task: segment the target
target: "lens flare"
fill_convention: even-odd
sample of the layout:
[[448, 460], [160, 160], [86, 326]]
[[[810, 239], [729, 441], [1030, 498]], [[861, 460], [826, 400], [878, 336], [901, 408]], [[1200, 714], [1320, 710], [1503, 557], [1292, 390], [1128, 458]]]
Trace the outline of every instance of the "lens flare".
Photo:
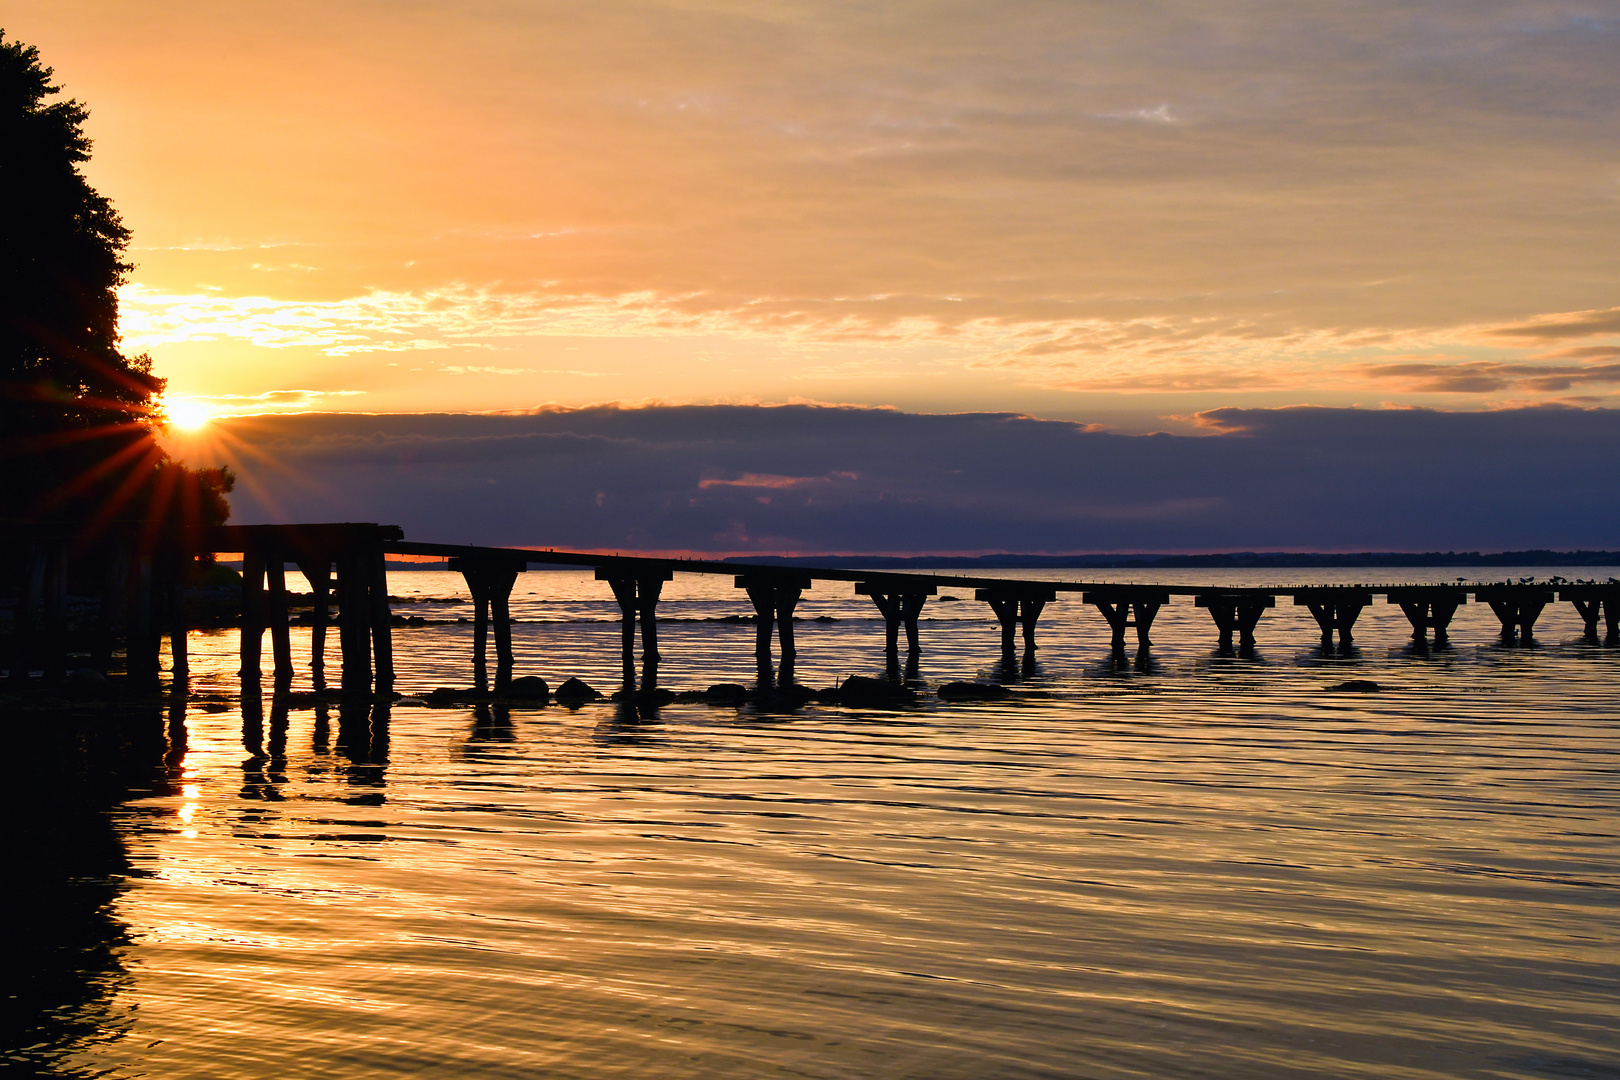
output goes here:
[[195, 431], [205, 426], [213, 417], [211, 409], [205, 404], [193, 399], [178, 398], [165, 401], [164, 408], [169, 426], [184, 431]]

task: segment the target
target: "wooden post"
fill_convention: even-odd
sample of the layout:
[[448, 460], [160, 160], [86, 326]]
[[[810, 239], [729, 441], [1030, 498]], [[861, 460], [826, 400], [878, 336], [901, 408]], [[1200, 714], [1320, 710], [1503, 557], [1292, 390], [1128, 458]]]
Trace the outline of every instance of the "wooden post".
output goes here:
[[261, 659], [264, 624], [264, 605], [263, 588], [265, 573], [265, 560], [263, 550], [255, 549], [243, 551], [240, 647], [240, 676], [245, 679], [259, 679], [262, 673]]
[[1019, 621], [1022, 627], [1026, 653], [1033, 653], [1037, 648], [1035, 641], [1035, 629], [1037, 621], [1045, 605], [1045, 600], [1027, 598], [1020, 601]]
[[1601, 601], [1596, 598], [1589, 599], [1578, 597], [1573, 597], [1572, 602], [1583, 623], [1583, 637], [1586, 642], [1595, 644], [1598, 640], [1597, 628], [1600, 616]]
[[640, 621], [642, 644], [642, 670], [641, 689], [646, 692], [657, 688], [657, 665], [662, 658], [658, 648], [656, 606], [660, 598], [663, 583], [670, 575], [662, 577], [644, 577], [637, 582], [637, 604]]
[[641, 578], [637, 584], [637, 605], [640, 621], [643, 653], [642, 662], [656, 664], [661, 658], [657, 643], [656, 607], [661, 595], [661, 590], [664, 579], [654, 578]]
[[801, 598], [802, 591], [798, 586], [778, 585], [775, 591], [774, 604], [781, 655], [785, 664], [796, 658], [796, 647], [794, 639], [793, 616], [797, 604]]
[[1322, 637], [1322, 648], [1329, 651], [1333, 646], [1333, 634], [1337, 631], [1341, 648], [1348, 648], [1352, 642], [1352, 628], [1362, 609], [1371, 602], [1371, 594], [1363, 588], [1347, 587], [1314, 587], [1297, 591], [1294, 596], [1294, 605], [1307, 607], [1318, 624]]
[[[756, 658], [763, 663], [769, 663], [771, 659], [771, 641], [775, 616], [775, 588], [771, 583], [750, 580], [749, 584], [743, 586], [755, 611], [756, 621]], [[739, 583], [745, 579], [738, 578]]]
[[1433, 644], [1437, 647], [1445, 647], [1448, 643], [1449, 624], [1455, 614], [1456, 608], [1466, 601], [1466, 594], [1454, 599], [1433, 599], [1430, 604], [1429, 622], [1433, 633]]
[[635, 665], [634, 660], [636, 583], [634, 579], [614, 577], [608, 581], [621, 612], [621, 654], [623, 687], [632, 687], [635, 682]]
[[901, 605], [900, 614], [906, 630], [909, 656], [915, 657], [920, 654], [919, 634], [918, 623], [929, 594], [923, 593], [905, 593], [900, 598]]
[[170, 643], [172, 685], [176, 688], [183, 686], [189, 676], [189, 663], [184, 589], [192, 556], [188, 553], [175, 553], [170, 560], [171, 572], [167, 575], [165, 603], [165, 620]]
[[870, 596], [885, 621], [885, 653], [893, 657], [898, 658], [898, 643], [901, 615], [897, 598], [887, 594], [873, 591]]
[[869, 581], [855, 583], [856, 595], [870, 595], [885, 620], [885, 648], [891, 671], [898, 668], [898, 637], [900, 626], [905, 626], [910, 654], [915, 657], [920, 651], [918, 637], [917, 623], [928, 596], [937, 594], [937, 587], [898, 579], [883, 581]]
[[329, 559], [323, 557], [318, 559], [301, 561], [297, 565], [311, 587], [313, 605], [311, 635], [311, 655], [310, 664], [314, 689], [318, 692], [326, 688], [324, 659], [330, 606], [331, 564]]
[[1001, 646], [1004, 657], [1012, 657], [1015, 653], [1015, 638], [1017, 626], [1018, 602], [1015, 598], [1007, 598], [992, 590], [976, 590], [976, 598], [988, 603], [1000, 625], [1002, 638]]
[[1527, 645], [1533, 644], [1533, 626], [1546, 604], [1554, 599], [1555, 593], [1546, 587], [1526, 584], [1505, 584], [1493, 586], [1483, 586], [1475, 589], [1476, 599], [1487, 602], [1498, 618], [1501, 626], [1501, 640], [1504, 645], [1514, 644], [1516, 632], [1520, 644]]
[[273, 678], [277, 689], [285, 690], [293, 679], [284, 556], [279, 550], [272, 549], [265, 554], [266, 599], [265, 608], [271, 640], [273, 660]]
[[778, 683], [783, 686], [792, 686], [796, 649], [792, 622], [794, 611], [803, 591], [811, 587], [812, 581], [807, 575], [783, 573], [756, 574], [735, 577], [735, 586], [745, 590], [755, 611], [756, 619], [756, 649], [761, 689], [766, 689], [771, 684], [771, 631], [774, 623], [781, 648], [781, 662]]
[[481, 694], [488, 691], [486, 657], [489, 611], [489, 595], [485, 569], [482, 565], [464, 560], [456, 560], [451, 564], [461, 572], [472, 595], [474, 606], [474, 641], [473, 648], [474, 682], [476, 688]]
[[375, 659], [376, 679], [376, 693], [383, 694], [392, 690], [395, 677], [391, 633], [391, 610], [387, 585], [386, 566], [386, 555], [380, 546], [373, 546], [365, 554], [369, 600], [368, 605], [371, 643]]
[[515, 662], [512, 645], [509, 599], [519, 569], [509, 565], [494, 565], [485, 570], [495, 642], [497, 665], [493, 691], [498, 695], [506, 694], [511, 682]]
[[339, 559], [337, 588], [339, 607], [339, 623], [342, 666], [341, 686], [345, 695], [369, 694], [371, 689], [370, 611], [368, 581], [369, 575], [364, 552], [349, 550]]

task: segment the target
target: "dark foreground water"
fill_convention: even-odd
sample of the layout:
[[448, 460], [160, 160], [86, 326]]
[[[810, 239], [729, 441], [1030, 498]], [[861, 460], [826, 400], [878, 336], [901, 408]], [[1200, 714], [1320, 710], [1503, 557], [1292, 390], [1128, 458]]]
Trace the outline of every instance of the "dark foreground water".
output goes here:
[[[1102, 620], [1072, 598], [1047, 609], [1039, 663], [1009, 702], [878, 712], [811, 706], [790, 714], [687, 704], [643, 716], [610, 704], [518, 710], [285, 708], [236, 696], [234, 631], [194, 635], [192, 696], [119, 727], [106, 720], [10, 735], [6, 1054], [19, 1074], [131, 1077], [1620, 1077], [1620, 650], [1583, 644], [1569, 604], [1548, 611], [1535, 648], [1500, 647], [1488, 610], [1463, 608], [1448, 653], [1413, 655], [1398, 608], [1368, 609], [1350, 657], [1322, 658], [1305, 611], [1281, 606], [1262, 621], [1258, 658], [1216, 658], [1209, 617], [1182, 598], [1161, 614], [1150, 664], [1113, 665]], [[615, 612], [588, 574], [530, 572], [514, 602], [519, 674], [578, 676], [611, 690], [617, 673]], [[699, 621], [746, 610], [727, 580], [677, 579], [666, 592], [662, 682], [679, 689], [751, 676], [752, 627]], [[881, 622], [845, 585], [808, 593], [799, 632], [802, 682], [881, 672]], [[946, 589], [923, 625], [923, 682], [994, 675], [999, 631], [967, 591]], [[452, 622], [397, 631], [402, 691], [466, 684], [470, 629]], [[393, 574], [394, 592], [442, 599], [464, 594], [452, 575]], [[440, 621], [466, 614], [465, 604], [411, 604], [395, 610]], [[1375, 695], [1326, 689], [1348, 678], [1377, 681]], [[1389, 571], [1387, 579], [1442, 580], [1456, 571]]]

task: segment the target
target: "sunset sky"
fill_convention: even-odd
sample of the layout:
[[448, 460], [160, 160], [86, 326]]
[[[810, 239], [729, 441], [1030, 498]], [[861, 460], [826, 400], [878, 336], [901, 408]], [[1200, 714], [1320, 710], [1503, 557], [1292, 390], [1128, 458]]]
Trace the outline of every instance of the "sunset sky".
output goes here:
[[6, 0], [7, 33], [39, 47], [69, 92], [89, 104], [96, 151], [88, 173], [134, 228], [137, 270], [124, 299], [127, 346], [152, 353], [176, 396], [203, 396], [227, 408], [294, 403], [375, 411], [512, 408], [608, 401], [823, 400], [935, 410], [990, 407], [1102, 422], [1228, 405], [1397, 402], [1463, 409], [1531, 402], [1609, 403], [1620, 389], [1620, 11], [1601, 3], [1135, 3], [211, 3]]
[[1307, 405], [1483, 410], [1616, 404], [1620, 377], [1620, 11], [1608, 3], [1086, 3], [402, 2], [5, 0], [0, 26], [39, 50], [68, 92], [91, 106], [92, 179], [133, 228], [136, 269], [122, 299], [126, 348], [150, 352], [173, 397], [213, 411], [480, 412], [594, 404], [835, 403], [925, 412], [1006, 411], [1135, 433], [1212, 431], [1201, 411]]

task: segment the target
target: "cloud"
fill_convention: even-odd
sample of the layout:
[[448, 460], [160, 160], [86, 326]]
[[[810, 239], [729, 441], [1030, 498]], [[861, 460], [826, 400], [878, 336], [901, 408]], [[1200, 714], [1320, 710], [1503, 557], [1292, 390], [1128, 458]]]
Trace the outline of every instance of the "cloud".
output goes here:
[[1397, 388], [1411, 392], [1455, 394], [1492, 394], [1510, 391], [1520, 391], [1541, 394], [1565, 391], [1577, 386], [1620, 383], [1620, 363], [1577, 366], [1470, 361], [1454, 363], [1398, 363], [1360, 366], [1359, 370], [1369, 378], [1389, 382]]
[[1460, 413], [1412, 409], [1220, 409], [1196, 417], [1206, 434], [1128, 436], [1005, 413], [919, 414], [888, 410], [802, 406], [682, 406], [629, 409], [613, 407], [482, 416], [325, 414], [265, 416], [218, 422], [180, 448], [192, 463], [229, 462], [242, 473], [237, 521], [373, 520], [401, 524], [411, 539], [599, 550], [823, 552], [1217, 550], [1316, 548], [1331, 550], [1610, 547], [1620, 523], [1620, 477], [1603, 466], [1620, 454], [1620, 411], [1542, 408]]
[[[832, 341], [957, 350], [992, 367], [952, 370], [948, 393], [968, 403], [985, 372], [1037, 385], [1106, 392], [1159, 378], [1171, 389], [1211, 394], [1297, 384], [1300, 370], [1361, 360], [1356, 343], [1387, 339], [1406, 352], [1476, 340], [1529, 349], [1615, 332], [1620, 218], [1613, 214], [1620, 19], [1590, 2], [1372, 1], [1288, 12], [1262, 1], [1139, 4], [1013, 0], [998, 5], [749, 3], [467, 4], [424, 0], [399, 19], [384, 5], [289, 0], [274, 9], [183, 1], [123, 9], [90, 0], [18, 0], [70, 91], [91, 83], [97, 158], [145, 249], [126, 306], [125, 334], [138, 350], [207, 347], [239, 364], [241, 348], [305, 348], [376, 365], [410, 351], [492, 345], [558, 335], [722, 336], [749, 351], [726, 390], [769, 395], [804, 359], [776, 341]], [[869, 396], [897, 400], [891, 379], [869, 379]]]
[[1514, 324], [1508, 324], [1487, 328], [1487, 336], [1516, 343], [1537, 344], [1551, 344], [1570, 339], [1620, 334], [1620, 307], [1606, 309], [1559, 313], [1543, 315]]

